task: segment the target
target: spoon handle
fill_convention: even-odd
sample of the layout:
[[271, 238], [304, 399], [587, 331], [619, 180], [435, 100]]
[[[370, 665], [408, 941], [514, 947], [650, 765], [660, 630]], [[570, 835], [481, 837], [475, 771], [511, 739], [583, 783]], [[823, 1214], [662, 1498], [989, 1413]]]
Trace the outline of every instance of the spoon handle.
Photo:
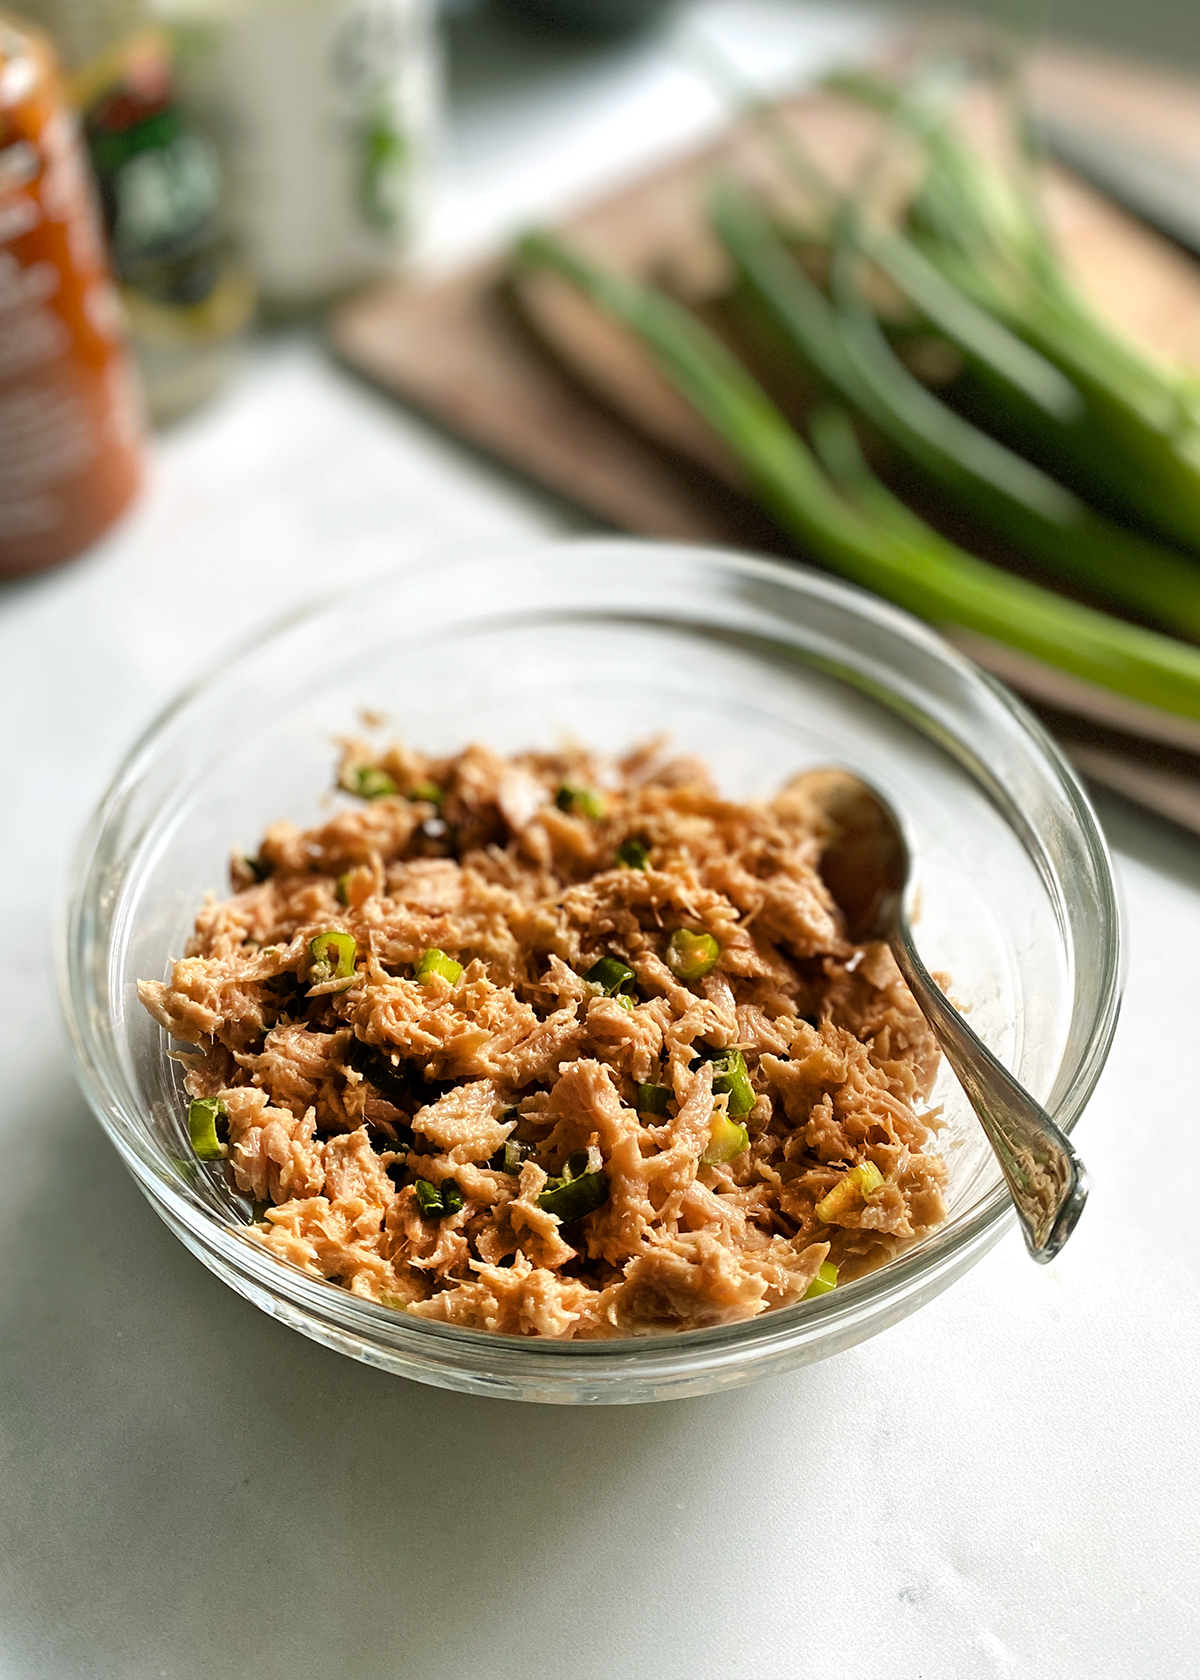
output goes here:
[[1071, 1234], [1086, 1201], [1087, 1183], [1083, 1165], [1066, 1136], [977, 1036], [935, 982], [917, 953], [907, 920], [901, 917], [890, 942], [894, 958], [915, 1000], [927, 1020], [994, 1149], [1016, 1207], [1027, 1248], [1034, 1259], [1045, 1264], [1055, 1256]]

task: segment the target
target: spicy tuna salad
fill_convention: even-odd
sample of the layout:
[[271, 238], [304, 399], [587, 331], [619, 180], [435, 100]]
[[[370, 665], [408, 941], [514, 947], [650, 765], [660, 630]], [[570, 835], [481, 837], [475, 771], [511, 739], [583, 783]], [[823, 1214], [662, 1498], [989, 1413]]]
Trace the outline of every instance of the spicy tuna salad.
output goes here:
[[278, 1258], [396, 1310], [470, 1329], [561, 1339], [615, 1337], [723, 1325], [821, 1293], [877, 1267], [943, 1220], [944, 1162], [929, 1147], [940, 1121], [929, 1103], [938, 1050], [884, 945], [852, 946], [818, 869], [826, 821], [801, 776], [768, 801], [736, 803], [719, 797], [702, 764], [648, 744], [613, 764], [581, 750], [503, 758], [477, 744], [450, 758], [352, 743], [343, 756], [338, 787], [350, 797], [318, 828], [275, 823], [253, 856], [234, 856], [231, 897], [202, 907], [189, 946], [166, 980], [140, 983], [141, 1000], [166, 1032], [184, 1043], [191, 1145], [202, 1160], [222, 1161], [253, 1207], [255, 1236]]

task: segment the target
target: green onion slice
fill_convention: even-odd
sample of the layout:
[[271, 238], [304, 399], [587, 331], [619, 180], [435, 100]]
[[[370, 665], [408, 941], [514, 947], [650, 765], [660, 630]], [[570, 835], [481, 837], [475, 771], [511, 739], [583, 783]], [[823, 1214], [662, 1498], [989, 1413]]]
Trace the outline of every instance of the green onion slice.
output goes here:
[[727, 1113], [735, 1118], [748, 1114], [753, 1110], [757, 1099], [750, 1080], [743, 1053], [739, 1050], [725, 1050], [709, 1058], [712, 1062], [714, 1071], [713, 1084], [714, 1095], [727, 1095]]
[[465, 1201], [463, 1193], [455, 1180], [451, 1178], [443, 1181], [440, 1187], [443, 1206], [447, 1215], [452, 1215], [461, 1211], [465, 1205]]
[[256, 884], [260, 884], [270, 877], [273, 872], [273, 865], [260, 855], [253, 856], [243, 855], [243, 862]]
[[867, 1160], [849, 1170], [816, 1205], [814, 1210], [816, 1218], [824, 1224], [834, 1224], [849, 1209], [873, 1196], [884, 1184], [883, 1175], [873, 1161]]
[[343, 906], [348, 906], [348, 889], [349, 871], [338, 876], [336, 886], [336, 897]]
[[488, 1163], [489, 1168], [514, 1176], [519, 1175], [524, 1162], [532, 1157], [535, 1152], [532, 1145], [510, 1137], [501, 1148], [497, 1150]]
[[815, 1298], [833, 1290], [836, 1286], [838, 1275], [838, 1267], [831, 1262], [827, 1261], [821, 1264], [816, 1275], [805, 1292], [803, 1299]]
[[607, 1178], [602, 1172], [583, 1172], [577, 1177], [551, 1179], [537, 1199], [537, 1206], [557, 1216], [561, 1224], [567, 1225], [594, 1211], [608, 1200], [609, 1186]]
[[707, 932], [696, 933], [682, 928], [674, 931], [669, 939], [665, 955], [667, 965], [675, 976], [682, 981], [691, 981], [704, 977], [713, 969], [720, 955], [719, 942]]
[[397, 784], [389, 774], [376, 766], [358, 765], [349, 768], [343, 773], [340, 784], [343, 790], [367, 800], [397, 795], [399, 791]]
[[600, 795], [593, 790], [576, 785], [563, 783], [558, 789], [555, 798], [556, 807], [565, 812], [576, 812], [593, 819], [603, 818], [605, 811], [604, 803]]
[[746, 1127], [718, 1112], [713, 1115], [710, 1131], [710, 1144], [701, 1157], [703, 1163], [710, 1165], [724, 1164], [736, 1158], [748, 1148], [749, 1139]]
[[668, 1105], [674, 1094], [670, 1087], [654, 1083], [641, 1083], [638, 1088], [637, 1101], [637, 1112], [654, 1115], [668, 1115]]
[[414, 1187], [421, 1214], [426, 1217], [439, 1217], [446, 1211], [441, 1190], [431, 1182], [424, 1179], [416, 1179]]
[[572, 1151], [563, 1164], [562, 1178], [567, 1181], [572, 1181], [584, 1175], [588, 1169], [589, 1157], [587, 1149]]
[[444, 790], [433, 781], [423, 781], [411, 788], [407, 796], [410, 801], [418, 801], [432, 804], [440, 809], [445, 797]]
[[617, 848], [616, 856], [619, 864], [626, 868], [643, 871], [647, 870], [649, 858], [649, 848], [644, 841], [635, 837], [630, 837]]
[[613, 957], [602, 957], [582, 976], [587, 983], [599, 987], [606, 996], [613, 996], [634, 983], [636, 979], [635, 973], [628, 965]]
[[223, 1102], [216, 1098], [192, 1099], [188, 1113], [188, 1128], [191, 1145], [197, 1157], [204, 1162], [221, 1159], [224, 1153], [216, 1128], [218, 1118], [224, 1117], [227, 1111]]
[[354, 983], [355, 975], [354, 965], [357, 954], [356, 942], [351, 934], [335, 930], [328, 930], [315, 936], [309, 943], [310, 968], [309, 973], [310, 986], [324, 985], [332, 981], [345, 982], [335, 989], [344, 990]]
[[422, 954], [415, 971], [415, 979], [423, 984], [435, 974], [445, 980], [452, 986], [458, 982], [463, 973], [463, 966], [438, 948], [429, 948]]

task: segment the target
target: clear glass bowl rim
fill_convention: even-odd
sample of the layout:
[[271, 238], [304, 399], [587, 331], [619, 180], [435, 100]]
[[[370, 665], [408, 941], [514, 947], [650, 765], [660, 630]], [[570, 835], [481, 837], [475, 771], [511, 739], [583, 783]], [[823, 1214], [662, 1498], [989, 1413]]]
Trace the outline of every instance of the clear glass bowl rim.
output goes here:
[[654, 1398], [660, 1382], [664, 1393], [695, 1392], [741, 1378], [743, 1366], [780, 1369], [853, 1343], [901, 1318], [967, 1270], [997, 1241], [1013, 1218], [1002, 1183], [980, 1201], [975, 1210], [880, 1270], [811, 1302], [710, 1329], [597, 1342], [563, 1342], [500, 1336], [409, 1318], [280, 1262], [243, 1233], [219, 1221], [156, 1157], [142, 1136], [137, 1097], [125, 1078], [111, 1021], [95, 995], [96, 952], [90, 933], [115, 860], [108, 843], [131, 793], [154, 761], [157, 744], [173, 721], [233, 675], [261, 649], [321, 616], [445, 568], [453, 556], [469, 563], [607, 553], [628, 557], [645, 550], [722, 568], [730, 575], [817, 597], [949, 666], [966, 685], [988, 695], [1029, 747], [1071, 811], [1103, 919], [1103, 963], [1095, 1008], [1052, 1114], [1070, 1132], [1090, 1097], [1108, 1056], [1119, 1010], [1122, 958], [1116, 885], [1106, 844], [1085, 791], [1053, 741], [1020, 701], [924, 624], [881, 599], [800, 564], [681, 544], [653, 544], [625, 538], [531, 539], [521, 543], [465, 544], [310, 601], [239, 641], [161, 711], [132, 746], [80, 838], [71, 871], [59, 949], [60, 989], [76, 1073], [90, 1104], [136, 1181], [165, 1222], [206, 1265], [260, 1307], [323, 1342], [373, 1364], [438, 1385], [548, 1400], [620, 1401], [622, 1384], [636, 1379], [637, 1399]]

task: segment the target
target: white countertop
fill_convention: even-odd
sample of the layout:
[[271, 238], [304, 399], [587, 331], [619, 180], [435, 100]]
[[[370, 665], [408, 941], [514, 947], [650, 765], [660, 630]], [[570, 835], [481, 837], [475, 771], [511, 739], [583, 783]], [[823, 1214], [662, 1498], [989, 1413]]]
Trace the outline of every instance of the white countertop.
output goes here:
[[[876, 1340], [803, 1372], [718, 1396], [640, 1408], [570, 1410], [484, 1401], [414, 1386], [313, 1346], [233, 1295], [186, 1253], [144, 1203], [77, 1092], [66, 1059], [53, 982], [53, 925], [73, 838], [127, 745], [171, 694], [247, 626], [450, 538], [569, 529], [567, 516], [341, 373], [302, 334], [262, 345], [225, 398], [159, 442], [151, 487], [133, 518], [80, 564], [0, 589], [0, 1488], [0, 1680], [308, 1680], [712, 1680], [840, 1676], [840, 1680], [1181, 1679], [1200, 1673], [1200, 1411], [1200, 1240], [1193, 1215], [1200, 985], [1200, 848], [1179, 834], [1105, 807], [1127, 903], [1129, 971], [1125, 1009], [1109, 1067], [1077, 1134], [1094, 1182], [1088, 1210], [1065, 1255], [1045, 1271], [1028, 1263], [1015, 1231], [949, 1292]], [[506, 108], [501, 87], [465, 93], [450, 158], [457, 185], [429, 248], [438, 262], [478, 240], [481, 205], [501, 224], [567, 189], [532, 170], [529, 149], [570, 119], [572, 75], [591, 86], [593, 135], [613, 123], [627, 95], [658, 115], [642, 146], [677, 145], [712, 120], [711, 108], [661, 47], [638, 46], [555, 67]], [[759, 4], [761, 28], [793, 29], [797, 64], [837, 41], [836, 19]], [[692, 9], [727, 25], [731, 4]]]

